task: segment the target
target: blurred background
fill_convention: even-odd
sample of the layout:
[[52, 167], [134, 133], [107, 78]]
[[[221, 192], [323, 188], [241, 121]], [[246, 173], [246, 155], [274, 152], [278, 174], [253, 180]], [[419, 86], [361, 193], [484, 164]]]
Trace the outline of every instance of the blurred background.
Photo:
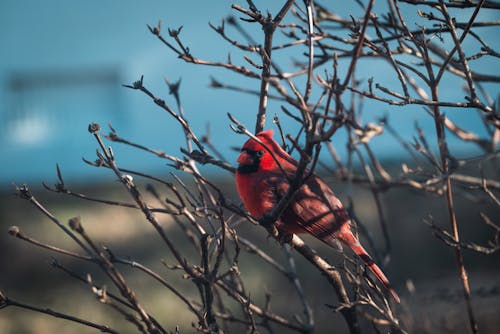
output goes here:
[[[67, 182], [83, 193], [125, 200], [127, 196], [109, 171], [88, 166], [81, 159], [95, 160], [96, 143], [86, 130], [89, 122], [98, 122], [106, 129], [109, 122], [122, 137], [177, 156], [184, 133], [174, 120], [142, 93], [122, 87], [144, 76], [144, 85], [171, 104], [176, 105], [163, 80], [174, 82], [181, 79], [181, 97], [184, 111], [196, 134], [210, 134], [212, 141], [229, 161], [235, 161], [236, 153], [230, 148], [240, 145], [244, 139], [229, 130], [228, 111], [252, 129], [258, 102], [255, 96], [209, 88], [212, 78], [257, 90], [259, 83], [215, 68], [191, 65], [181, 61], [148, 31], [146, 24], [153, 26], [161, 19], [163, 30], [183, 26], [181, 37], [195, 57], [224, 62], [229, 54], [240, 63], [241, 55], [209, 28], [208, 21], [216, 25], [233, 13], [230, 1], [65, 1], [61, 0], [33, 1], [2, 0], [0, 7], [0, 269], [0, 290], [23, 301], [90, 317], [97, 322], [113, 322], [88, 290], [49, 268], [50, 254], [7, 236], [7, 227], [16, 225], [46, 241], [70, 248], [75, 247], [28, 203], [14, 196], [14, 184], [28, 183], [37, 197], [63, 221], [79, 215], [103, 242], [125, 255], [140, 259], [161, 271], [165, 271], [158, 258], [170, 259], [158, 243], [151, 248], [150, 240], [157, 237], [137, 212], [78, 201], [42, 190], [41, 182], [56, 183], [56, 162]], [[446, 222], [445, 202], [441, 198], [421, 197], [407, 190], [396, 190], [382, 196], [395, 250], [387, 273], [405, 300], [400, 309], [417, 332], [467, 332], [467, 323], [453, 252], [434, 237], [422, 220], [430, 214], [438, 221]], [[500, 326], [500, 271], [498, 254], [489, 257], [466, 253], [466, 266], [469, 270], [474, 303], [479, 311], [480, 328], [492, 333]], [[0, 333], [95, 332], [74, 324], [21, 310], [11, 308], [0, 311]], [[434, 120], [418, 107], [390, 108], [366, 101], [365, 110], [378, 110], [365, 118], [375, 121], [386, 113], [406, 141], [415, 136], [414, 121], [432, 134]], [[264, 299], [262, 287], [273, 293], [277, 309], [286, 307], [286, 297], [292, 290], [270, 274], [256, 270], [261, 265], [247, 253], [240, 263], [250, 278], [248, 288], [259, 302]], [[163, 314], [173, 330], [177, 320], [186, 333], [190, 332], [190, 316], [181, 312], [173, 297], [155, 298], [155, 290], [130, 270], [131, 281], [159, 314]], [[333, 295], [326, 283], [316, 277], [307, 263], [298, 258], [299, 269], [318, 315], [318, 323], [331, 317], [333, 322], [342, 324], [340, 317], [324, 307]], [[165, 162], [141, 151], [115, 144], [113, 148], [120, 166], [165, 176], [172, 170]], [[373, 140], [373, 149], [389, 170], [397, 172], [407, 153], [391, 136], [381, 136]], [[458, 198], [458, 205], [464, 234], [469, 239], [484, 243], [492, 234], [483, 228], [477, 214], [465, 199]], [[355, 196], [360, 218], [373, 233], [376, 242], [381, 242], [373, 200], [367, 188], [347, 189]], [[478, 115], [462, 111], [446, 115], [480, 135], [485, 132]], [[281, 256], [279, 246], [267, 239], [265, 232], [242, 225], [241, 233], [257, 240], [274, 255]], [[363, 63], [357, 70], [362, 73], [390, 86], [397, 80], [384, 74], [385, 68]], [[472, 156], [482, 153], [475, 147], [450, 137], [450, 146], [455, 157]], [[204, 167], [204, 171], [235, 195], [231, 175], [216, 168]], [[462, 100], [465, 91], [446, 83], [455, 79], [447, 78], [441, 92], [445, 98]], [[360, 10], [347, 2], [334, 9], [343, 17]], [[498, 49], [500, 42], [490, 27], [483, 32], [493, 49]], [[255, 4], [276, 13], [281, 3], [260, 1]], [[416, 25], [419, 19], [414, 8], [402, 6], [404, 12]], [[479, 18], [486, 20], [500, 20], [495, 13], [484, 11]], [[284, 130], [294, 133], [295, 124], [282, 117]], [[279, 109], [279, 102], [269, 101], [270, 119]], [[498, 208], [486, 207], [486, 211], [492, 219], [500, 217]], [[480, 60], [477, 68], [480, 72], [499, 71], [482, 65]], [[292, 64], [294, 55], [280, 50], [282, 56]], [[339, 156], [345, 160], [346, 146], [338, 145]], [[324, 321], [317, 333], [331, 331]], [[329, 250], [309, 239], [325, 255]], [[174, 274], [175, 283], [191, 287]], [[472, 11], [466, 10], [458, 14], [467, 19]], [[253, 31], [255, 39], [261, 40], [261, 31]], [[339, 184], [336, 189], [341, 195], [346, 188]], [[492, 84], [485, 84], [486, 89], [497, 92]], [[339, 143], [346, 133], [338, 132]], [[165, 218], [165, 227], [173, 223]]]

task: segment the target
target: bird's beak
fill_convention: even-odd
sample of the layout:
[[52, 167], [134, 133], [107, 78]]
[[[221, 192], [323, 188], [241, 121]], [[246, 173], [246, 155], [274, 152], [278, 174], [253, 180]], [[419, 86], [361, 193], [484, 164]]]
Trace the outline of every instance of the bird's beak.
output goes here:
[[249, 154], [247, 152], [243, 151], [238, 158], [237, 161], [240, 165], [252, 165], [254, 161], [253, 157]]

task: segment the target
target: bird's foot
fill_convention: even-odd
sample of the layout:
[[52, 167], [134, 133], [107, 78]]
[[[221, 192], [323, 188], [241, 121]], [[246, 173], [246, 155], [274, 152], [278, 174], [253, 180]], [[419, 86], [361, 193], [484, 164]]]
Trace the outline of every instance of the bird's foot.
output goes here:
[[282, 245], [287, 244], [291, 244], [291, 242], [293, 238], [293, 233], [291, 233], [281, 230], [278, 229], [278, 235], [277, 239], [280, 244]]
[[265, 213], [262, 217], [257, 219], [258, 222], [267, 229], [271, 229], [275, 224], [275, 219], [273, 219], [270, 215], [266, 214]]

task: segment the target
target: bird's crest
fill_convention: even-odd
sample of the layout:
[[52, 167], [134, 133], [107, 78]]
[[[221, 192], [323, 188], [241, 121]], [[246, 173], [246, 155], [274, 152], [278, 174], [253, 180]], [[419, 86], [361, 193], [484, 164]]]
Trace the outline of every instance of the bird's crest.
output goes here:
[[[273, 138], [273, 129], [262, 131], [255, 135], [257, 138], [262, 141], [263, 144], [267, 146], [268, 149], [272, 151], [277, 158], [287, 162], [293, 165], [296, 165], [296, 161], [285, 151], [282, 148]], [[256, 151], [260, 150], [264, 150], [264, 147], [256, 141], [252, 139], [250, 139], [243, 145], [243, 149], [251, 150]], [[269, 155], [268, 162], [274, 161]]]
[[273, 138], [273, 129], [267, 129], [269, 130], [262, 131], [257, 134], [257, 137], [264, 137], [270, 140], [274, 139]]
[[259, 132], [256, 136], [265, 144], [269, 146], [269, 148], [275, 151], [279, 150], [277, 146], [279, 146], [273, 139], [273, 129], [269, 129], [264, 131]]
[[[262, 131], [257, 134], [256, 135], [257, 138], [261, 140], [264, 144], [270, 146], [268, 145], [274, 146], [273, 143], [274, 142], [273, 137], [273, 131], [274, 130], [270, 129], [268, 130]], [[243, 146], [244, 149], [248, 149], [257, 151], [263, 149], [263, 147], [256, 141], [252, 139], [249, 139]], [[274, 147], [270, 147], [270, 149], [274, 149]]]

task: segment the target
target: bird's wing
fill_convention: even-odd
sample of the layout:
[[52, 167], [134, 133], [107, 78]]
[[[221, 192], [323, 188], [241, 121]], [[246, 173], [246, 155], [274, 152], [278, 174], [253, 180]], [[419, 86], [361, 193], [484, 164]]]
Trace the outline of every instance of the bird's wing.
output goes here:
[[[282, 221], [289, 225], [295, 224], [302, 229], [335, 248], [342, 248], [336, 239], [341, 226], [349, 222], [350, 218], [346, 210], [330, 188], [316, 176], [312, 175], [296, 193], [290, 204], [285, 210], [282, 216]], [[278, 200], [284, 196], [289, 188], [288, 182], [279, 182], [275, 187], [277, 194]]]
[[[282, 223], [296, 225], [332, 247], [342, 250], [341, 242], [348, 246], [365, 262], [368, 267], [388, 290], [395, 300], [399, 303], [399, 298], [382, 271], [377, 265], [352, 233], [349, 224], [350, 218], [348, 213], [334, 193], [326, 184], [317, 177], [313, 175], [306, 182], [296, 193], [290, 204], [285, 210], [281, 218]], [[283, 197], [289, 189], [289, 185], [285, 181], [276, 185], [277, 197]]]

